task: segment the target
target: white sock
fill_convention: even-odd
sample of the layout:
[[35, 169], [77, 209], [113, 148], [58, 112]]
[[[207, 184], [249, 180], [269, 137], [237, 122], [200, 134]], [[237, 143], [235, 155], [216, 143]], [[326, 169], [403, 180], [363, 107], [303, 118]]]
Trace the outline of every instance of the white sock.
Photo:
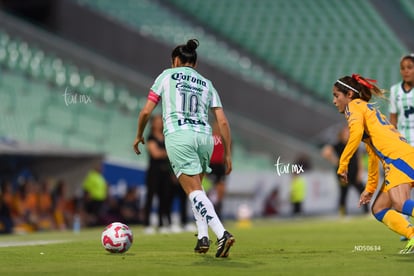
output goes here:
[[[225, 229], [218, 217], [211, 202], [208, 198], [204, 191], [200, 190], [196, 190], [189, 194], [189, 198], [192, 205], [192, 209], [195, 216], [196, 217], [197, 227], [201, 226], [202, 229], [203, 227], [201, 222], [210, 226], [214, 233], [216, 234], [217, 238], [221, 238], [223, 236]], [[200, 223], [197, 221], [200, 220]]]
[[191, 208], [193, 212], [196, 223], [198, 235], [197, 234], [198, 239], [201, 239], [203, 237], [209, 237], [208, 230], [208, 225], [205, 220], [203, 220], [200, 214], [195, 210], [194, 205], [191, 205]]
[[[197, 218], [196, 216], [196, 223], [198, 234], [197, 233], [197, 238], [200, 239], [204, 237], [209, 237], [208, 228], [208, 226], [206, 222], [200, 218]], [[196, 213], [193, 209], [193, 213], [196, 214]]]

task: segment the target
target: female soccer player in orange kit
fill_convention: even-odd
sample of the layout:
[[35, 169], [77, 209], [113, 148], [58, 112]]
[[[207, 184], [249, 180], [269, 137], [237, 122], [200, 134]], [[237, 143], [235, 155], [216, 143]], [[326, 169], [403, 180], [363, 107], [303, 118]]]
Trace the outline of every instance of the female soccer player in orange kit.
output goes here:
[[366, 186], [360, 197], [359, 205], [369, 204], [377, 187], [379, 179], [379, 160], [383, 164], [385, 175], [383, 184], [372, 206], [372, 212], [375, 218], [386, 225], [392, 230], [410, 239], [405, 248], [399, 252], [405, 254], [414, 253], [414, 228], [400, 213], [413, 216], [414, 201], [410, 199], [410, 193], [414, 183], [414, 148], [409, 145], [406, 140], [374, 105], [369, 102], [373, 94], [382, 97], [384, 92], [374, 85], [376, 81], [363, 78], [359, 75], [353, 73], [352, 77], [346, 76], [339, 79], [335, 82], [333, 89], [333, 102], [339, 112], [344, 114], [348, 122], [350, 133], [349, 139], [340, 159], [337, 173], [346, 183], [349, 160], [357, 149], [361, 141], [365, 143], [367, 152], [369, 156], [368, 178]]

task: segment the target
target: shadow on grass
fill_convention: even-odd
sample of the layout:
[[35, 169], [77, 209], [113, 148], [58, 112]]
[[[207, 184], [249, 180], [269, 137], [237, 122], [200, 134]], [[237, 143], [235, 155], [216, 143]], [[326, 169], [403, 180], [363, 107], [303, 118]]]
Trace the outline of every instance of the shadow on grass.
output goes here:
[[109, 256], [113, 256], [121, 258], [122, 257], [127, 257], [136, 256], [136, 253], [128, 253], [130, 252], [122, 253], [115, 253], [105, 252], [102, 254]]
[[230, 268], [232, 267], [240, 269], [241, 268], [250, 268], [262, 265], [264, 264], [263, 262], [255, 260], [248, 260], [244, 258], [242, 259], [233, 258], [230, 256], [226, 258], [218, 258], [213, 255], [200, 255], [198, 260], [192, 263], [192, 265], [198, 266], [215, 267], [223, 267]]
[[414, 254], [394, 254], [396, 255], [384, 256], [384, 259], [386, 259], [398, 262], [405, 263], [413, 263], [414, 259]]

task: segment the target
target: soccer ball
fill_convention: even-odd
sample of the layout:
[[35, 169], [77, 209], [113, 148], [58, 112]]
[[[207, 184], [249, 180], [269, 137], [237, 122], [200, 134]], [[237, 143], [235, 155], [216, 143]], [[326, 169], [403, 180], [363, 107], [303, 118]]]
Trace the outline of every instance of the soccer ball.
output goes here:
[[115, 222], [106, 226], [106, 227], [102, 233], [101, 237], [101, 241], [104, 248], [108, 251], [112, 253], [124, 253], [129, 250], [133, 242], [133, 234], [127, 225], [119, 222]]

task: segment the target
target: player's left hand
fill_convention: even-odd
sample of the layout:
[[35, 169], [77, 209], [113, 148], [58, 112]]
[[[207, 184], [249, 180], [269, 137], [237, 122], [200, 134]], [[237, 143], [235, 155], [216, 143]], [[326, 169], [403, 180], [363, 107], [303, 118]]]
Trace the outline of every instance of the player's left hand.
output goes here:
[[133, 148], [136, 154], [139, 155], [141, 153], [138, 146], [139, 144], [140, 143], [145, 144], [144, 138], [143, 137], [137, 138], [139, 137], [135, 138], [133, 145]]

